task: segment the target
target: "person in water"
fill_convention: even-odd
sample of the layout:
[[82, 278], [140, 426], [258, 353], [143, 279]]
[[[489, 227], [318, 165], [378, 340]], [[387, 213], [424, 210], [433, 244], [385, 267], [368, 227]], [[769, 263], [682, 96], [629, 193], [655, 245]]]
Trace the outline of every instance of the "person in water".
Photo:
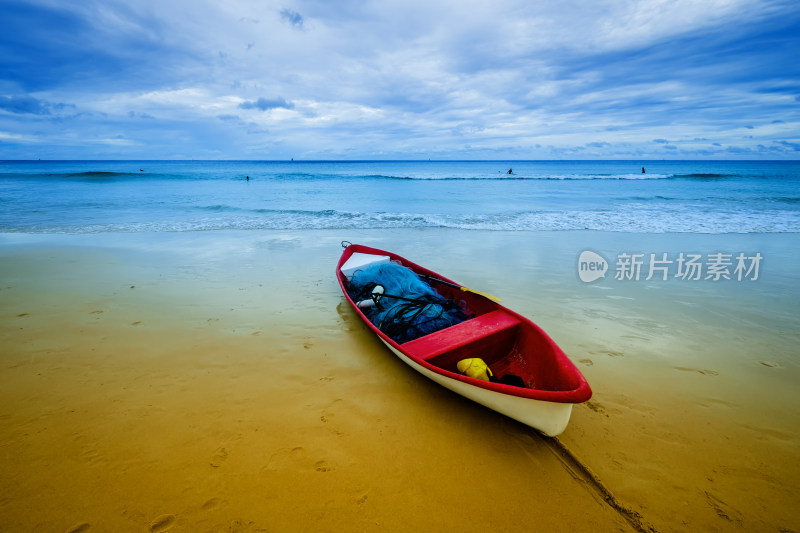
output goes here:
[[507, 173], [507, 174], [511, 174], [513, 173], [513, 169], [511, 168], [510, 168]]
[[645, 169], [646, 168], [642, 167], [642, 173], [645, 174]]

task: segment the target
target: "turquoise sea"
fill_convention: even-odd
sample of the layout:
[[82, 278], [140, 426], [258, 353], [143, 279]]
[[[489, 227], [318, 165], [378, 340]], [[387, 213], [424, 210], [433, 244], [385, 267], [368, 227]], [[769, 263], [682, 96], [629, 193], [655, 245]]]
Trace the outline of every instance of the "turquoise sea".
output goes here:
[[536, 231], [543, 230], [592, 230], [643, 233], [800, 233], [800, 161], [231, 161], [1, 161], [0, 166], [0, 233], [62, 233], [163, 232], [270, 229], [363, 229], [439, 227], [472, 230]]
[[[451, 502], [454, 486], [466, 502], [476, 476], [506, 488], [510, 472], [519, 472], [507, 508], [526, 509], [533, 477], [564, 478], [562, 494], [583, 494], [588, 505], [602, 505], [605, 495], [586, 489], [569, 464], [561, 471], [561, 446], [594, 474], [630, 515], [641, 517], [644, 531], [798, 531], [800, 480], [800, 319], [800, 162], [698, 161], [33, 161], [0, 163], [0, 336], [7, 410], [0, 416], [7, 430], [8, 509], [23, 508], [63, 480], [56, 507], [66, 513], [38, 528], [52, 530], [131, 523], [116, 494], [86, 509], [96, 492], [96, 467], [128, 479], [154, 479], [155, 499], [182, 495], [139, 526], [169, 511], [183, 524], [211, 524], [208, 511], [237, 522], [252, 505], [205, 507], [201, 501], [241, 502], [242, 493], [273, 504], [264, 519], [319, 494], [318, 516], [338, 514], [357, 524], [377, 524], [375, 509], [391, 509], [402, 486], [414, 483], [416, 500]], [[474, 289], [491, 294], [544, 329], [586, 376], [595, 395], [576, 408], [557, 450], [518, 425], [463, 401], [413, 372], [376, 342], [346, 303], [333, 274], [343, 239], [392, 251]], [[191, 464], [205, 480], [214, 449], [231, 457], [213, 475], [254, 483], [211, 494], [215, 479], [198, 489], [195, 475], [176, 488], [172, 473]], [[407, 435], [419, 436], [435, 452], [423, 466]], [[464, 453], [481, 452], [477, 473], [449, 460]], [[263, 498], [271, 480], [297, 489], [281, 498]], [[401, 470], [400, 483], [375, 482], [375, 464], [393, 474]], [[560, 510], [552, 523], [567, 525], [578, 504]], [[18, 513], [19, 530], [36, 529], [28, 513]], [[155, 451], [151, 462], [142, 462], [140, 450]], [[451, 469], [441, 476], [426, 475], [442, 465]], [[377, 450], [387, 451], [386, 460], [372, 461]], [[331, 507], [328, 493], [345, 494]], [[555, 450], [557, 466], [543, 470]], [[139, 489], [122, 483], [118, 493]]]

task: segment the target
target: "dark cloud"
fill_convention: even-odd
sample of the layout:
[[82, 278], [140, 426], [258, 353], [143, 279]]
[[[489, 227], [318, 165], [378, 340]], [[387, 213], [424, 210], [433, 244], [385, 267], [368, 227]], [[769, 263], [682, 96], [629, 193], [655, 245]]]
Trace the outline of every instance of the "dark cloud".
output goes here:
[[155, 118], [153, 116], [146, 113], [141, 112], [129, 111], [128, 116], [131, 118], [151, 119]]
[[740, 154], [751, 153], [752, 151], [753, 150], [749, 147], [733, 146], [729, 146], [731, 147], [726, 148], [725, 152], [736, 154]]
[[282, 20], [288, 23], [292, 26], [298, 28], [302, 28], [304, 20], [302, 16], [298, 13], [294, 11], [287, 8], [280, 11], [280, 16]]
[[[3, 80], [29, 92], [68, 87], [80, 87], [92, 92], [98, 89], [127, 90], [144, 87], [159, 87], [174, 75], [176, 64], [184, 68], [198, 61], [198, 56], [182, 47], [185, 41], [165, 46], [169, 39], [167, 21], [152, 14], [118, 2], [109, 2], [104, 5], [103, 16], [86, 16], [91, 11], [82, 9], [79, 3], [28, 2], [16, 0], [4, 0], [0, 18], [0, 70]], [[121, 22], [116, 25], [107, 23], [109, 19]]]
[[0, 109], [17, 114], [49, 115], [54, 111], [58, 111], [68, 107], [76, 107], [72, 105], [60, 103], [52, 103], [26, 95], [21, 96], [0, 96]]
[[269, 99], [261, 97], [254, 101], [246, 101], [241, 103], [238, 107], [242, 109], [257, 109], [263, 111], [277, 108], [292, 109], [294, 108], [294, 104], [285, 100], [284, 98], [280, 97]]
[[792, 151], [800, 151], [800, 143], [795, 142], [781, 141], [776, 141], [776, 144], [781, 146], [782, 147]]

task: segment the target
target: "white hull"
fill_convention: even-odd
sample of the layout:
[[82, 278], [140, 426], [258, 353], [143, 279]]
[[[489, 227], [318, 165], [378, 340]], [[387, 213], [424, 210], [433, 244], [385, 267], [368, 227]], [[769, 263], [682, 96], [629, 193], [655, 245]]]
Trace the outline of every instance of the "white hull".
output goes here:
[[383, 339], [381, 339], [401, 360], [425, 376], [445, 387], [469, 399], [516, 420], [537, 430], [545, 435], [553, 437], [558, 435], [564, 431], [569, 421], [573, 404], [567, 403], [549, 402], [499, 393], [444, 376], [430, 370], [420, 365], [398, 350]]

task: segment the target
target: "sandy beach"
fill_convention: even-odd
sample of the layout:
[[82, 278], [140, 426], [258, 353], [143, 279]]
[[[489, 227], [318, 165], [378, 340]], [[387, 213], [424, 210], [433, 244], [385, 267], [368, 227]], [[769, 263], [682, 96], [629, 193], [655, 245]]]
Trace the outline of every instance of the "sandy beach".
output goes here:
[[[605, 232], [491, 232], [432, 229], [409, 230], [188, 232], [79, 235], [0, 234], [0, 531], [506, 531], [800, 531], [800, 401], [794, 389], [800, 377], [800, 290], [797, 285], [799, 234], [632, 234]], [[575, 407], [568, 429], [555, 440], [438, 387], [400, 362], [361, 325], [340, 294], [333, 272], [342, 239], [392, 250], [469, 286], [503, 297], [503, 303], [540, 324], [580, 368], [594, 389], [593, 400]], [[758, 281], [579, 281], [576, 256], [586, 248], [612, 259], [620, 252], [759, 252], [764, 258]]]

